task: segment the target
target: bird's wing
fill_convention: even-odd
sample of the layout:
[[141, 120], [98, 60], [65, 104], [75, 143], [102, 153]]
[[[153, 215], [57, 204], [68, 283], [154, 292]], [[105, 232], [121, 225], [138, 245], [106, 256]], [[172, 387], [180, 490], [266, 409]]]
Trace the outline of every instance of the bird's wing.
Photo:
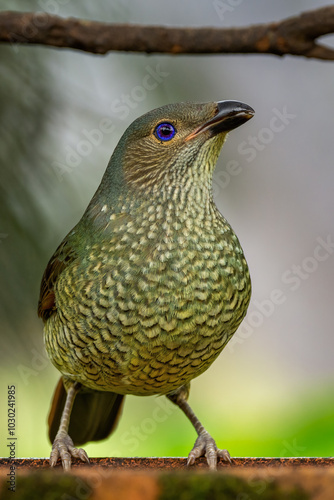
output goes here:
[[[65, 238], [59, 246], [51, 258], [47, 266], [42, 279], [40, 291], [40, 295], [38, 305], [38, 316], [45, 321], [56, 311], [55, 296], [54, 287], [61, 273], [71, 264], [80, 257], [75, 249], [77, 247], [75, 240], [76, 226]], [[89, 234], [91, 239], [95, 233], [105, 238], [112, 236], [119, 227], [132, 220], [131, 214], [123, 212], [119, 213], [111, 220], [99, 211], [92, 212], [90, 222], [91, 225]]]
[[68, 239], [66, 237], [59, 246], [49, 262], [44, 273], [41, 284], [38, 306], [38, 315], [45, 321], [56, 311], [54, 287], [60, 275], [66, 267], [78, 258], [77, 254], [73, 249]]

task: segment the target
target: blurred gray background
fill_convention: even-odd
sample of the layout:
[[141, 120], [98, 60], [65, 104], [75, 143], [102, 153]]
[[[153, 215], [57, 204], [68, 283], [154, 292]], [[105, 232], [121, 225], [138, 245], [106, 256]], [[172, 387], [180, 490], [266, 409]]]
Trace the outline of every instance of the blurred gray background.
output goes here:
[[[119, 137], [131, 122], [145, 111], [174, 101], [243, 100], [257, 111], [254, 119], [231, 134], [218, 163], [214, 180], [214, 197], [219, 208], [235, 230], [243, 246], [249, 264], [253, 286], [253, 298], [247, 318], [215, 364], [192, 384], [190, 403], [219, 445], [235, 456], [296, 456], [333, 455], [334, 443], [333, 293], [334, 289], [334, 167], [334, 63], [293, 57], [257, 56], [166, 56], [113, 53], [103, 56], [37, 46], [4, 46], [0, 46], [0, 160], [1, 164], [0, 205], [0, 314], [1, 338], [0, 361], [0, 455], [6, 456], [7, 416], [7, 385], [16, 384], [18, 456], [48, 456], [50, 448], [46, 435], [46, 420], [51, 396], [59, 374], [47, 359], [43, 348], [42, 325], [36, 314], [40, 280], [48, 260], [66, 233], [77, 223], [96, 189]], [[2, 1], [0, 10], [41, 10], [60, 15], [104, 21], [179, 26], [242, 26], [279, 20], [329, 3], [303, 0], [273, 2], [268, 0], [208, 2], [135, 0], [90, 2], [69, 0], [39, 1]], [[128, 398], [118, 430], [107, 442], [85, 447], [91, 456], [137, 455], [187, 455], [196, 435], [180, 411], [160, 398]], [[101, 131], [101, 122], [107, 118], [111, 131]], [[145, 88], [147, 74], [156, 75], [150, 79], [152, 89]], [[324, 43], [332, 44], [333, 37], [325, 37]]]

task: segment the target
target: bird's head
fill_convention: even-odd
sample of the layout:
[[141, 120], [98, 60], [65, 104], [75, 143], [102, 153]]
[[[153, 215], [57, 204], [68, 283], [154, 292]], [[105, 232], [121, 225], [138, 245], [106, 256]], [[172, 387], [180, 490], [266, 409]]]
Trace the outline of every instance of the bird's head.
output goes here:
[[211, 183], [212, 174], [222, 146], [226, 138], [228, 132], [244, 123], [254, 115], [254, 110], [249, 106], [239, 101], [226, 101], [203, 103], [179, 103], [167, 105], [153, 110], [136, 119], [127, 129], [120, 140], [110, 161], [104, 181], [112, 189], [115, 184], [127, 189], [131, 188], [147, 193], [152, 187], [160, 192], [165, 187], [187, 183], [194, 181], [200, 183]]

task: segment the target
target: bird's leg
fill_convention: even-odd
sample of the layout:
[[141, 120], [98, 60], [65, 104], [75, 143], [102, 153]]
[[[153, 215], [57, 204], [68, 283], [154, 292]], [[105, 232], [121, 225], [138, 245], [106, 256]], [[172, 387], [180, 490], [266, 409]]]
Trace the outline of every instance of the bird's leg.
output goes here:
[[71, 467], [71, 457], [78, 458], [85, 462], [89, 463], [89, 459], [85, 451], [81, 448], [75, 448], [72, 440], [68, 434], [68, 430], [70, 421], [70, 417], [75, 397], [80, 388], [80, 384], [74, 382], [70, 387], [67, 393], [66, 400], [62, 414], [58, 431], [54, 440], [50, 457], [50, 464], [53, 468], [56, 464], [60, 456], [62, 463], [62, 465], [65, 471], [69, 471]]
[[193, 465], [196, 459], [202, 456], [206, 456], [208, 465], [211, 470], [216, 470], [218, 456], [231, 463], [230, 455], [228, 451], [218, 449], [214, 440], [206, 430], [196, 416], [187, 401], [190, 385], [182, 386], [175, 392], [167, 395], [167, 397], [181, 409], [189, 419], [193, 425], [198, 435], [193, 448], [188, 455], [187, 465]]

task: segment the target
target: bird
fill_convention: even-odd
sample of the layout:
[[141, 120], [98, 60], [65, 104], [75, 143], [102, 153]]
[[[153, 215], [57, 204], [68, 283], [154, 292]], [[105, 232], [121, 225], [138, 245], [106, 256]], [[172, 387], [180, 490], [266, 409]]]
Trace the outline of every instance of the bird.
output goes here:
[[148, 112], [135, 120], [126, 130], [115, 148], [99, 186], [78, 224], [69, 232], [48, 262], [41, 284], [38, 312], [44, 323], [44, 342], [48, 356], [61, 375], [54, 394], [48, 420], [51, 445], [50, 464], [53, 468], [60, 459], [64, 471], [70, 470], [73, 457], [89, 463], [88, 454], [80, 446], [87, 442], [105, 439], [116, 427], [126, 395], [147, 396], [165, 396], [182, 410], [195, 429], [198, 436], [186, 462], [190, 466], [200, 457], [205, 456], [210, 469], [216, 469], [219, 459], [231, 461], [228, 450], [218, 448], [215, 441], [196, 416], [188, 402], [190, 382], [209, 368], [238, 328], [246, 313], [251, 295], [251, 282], [248, 266], [238, 238], [214, 202], [212, 185], [215, 166], [228, 133], [254, 116], [254, 110], [245, 103], [231, 100], [200, 103], [188, 102], [168, 104]]

